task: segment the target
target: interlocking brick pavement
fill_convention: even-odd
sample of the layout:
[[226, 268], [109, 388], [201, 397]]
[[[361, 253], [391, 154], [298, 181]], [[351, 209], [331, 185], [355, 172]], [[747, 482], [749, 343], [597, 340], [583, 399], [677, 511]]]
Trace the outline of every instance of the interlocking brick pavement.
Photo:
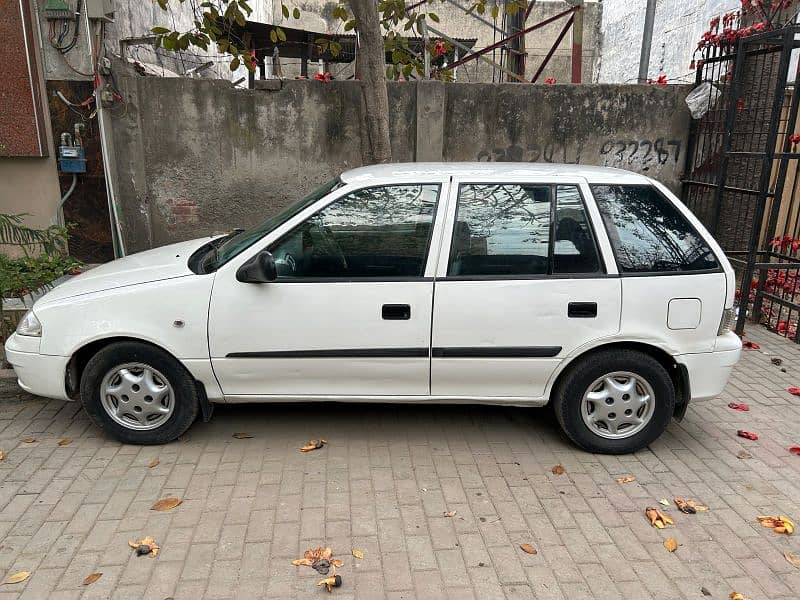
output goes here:
[[[703, 598], [701, 587], [722, 600], [734, 589], [754, 599], [800, 598], [800, 571], [783, 558], [784, 549], [800, 553], [800, 538], [779, 535], [758, 525], [756, 515], [785, 514], [800, 521], [800, 459], [786, 449], [800, 443], [800, 401], [785, 390], [800, 383], [800, 347], [756, 327], [750, 333], [762, 350], [747, 350], [723, 396], [691, 405], [684, 422], [671, 424], [665, 435], [647, 450], [619, 458], [581, 453], [566, 441], [548, 410], [492, 407], [343, 405], [275, 405], [219, 407], [210, 424], [197, 423], [181, 441], [158, 447], [126, 446], [106, 438], [88, 422], [79, 405], [28, 397], [9, 379], [0, 380], [0, 447], [7, 455], [0, 465], [0, 576], [24, 570], [34, 573], [24, 584], [0, 585], [0, 600], [7, 598], [292, 598], [327, 597], [314, 570], [290, 565], [307, 548], [328, 544], [346, 565], [338, 570], [345, 582], [332, 598]], [[710, 506], [710, 511], [689, 517], [669, 507], [677, 526], [660, 532], [649, 526], [643, 508], [674, 496], [692, 497]], [[127, 541], [152, 534], [163, 549], [156, 558], [135, 557]], [[149, 510], [154, 501], [169, 496], [184, 498], [180, 506], [164, 513]], [[307, 439], [325, 437], [331, 444], [313, 453], [297, 451]], [[671, 535], [682, 545], [672, 555], [661, 544]], [[755, 442], [736, 437], [737, 428], [759, 433]], [[730, 401], [749, 403], [750, 413], [726, 408]], [[96, 583], [83, 587], [82, 580], [92, 572], [104, 573]], [[538, 548], [536, 556], [520, 551], [521, 542]], [[637, 482], [621, 485], [614, 480], [632, 474]], [[351, 547], [365, 552], [363, 561], [350, 556]], [[233, 439], [233, 432], [252, 433], [253, 439]], [[550, 468], [562, 463], [567, 473], [554, 475]], [[780, 356], [786, 373], [769, 361]], [[736, 458], [745, 449], [752, 458]]]

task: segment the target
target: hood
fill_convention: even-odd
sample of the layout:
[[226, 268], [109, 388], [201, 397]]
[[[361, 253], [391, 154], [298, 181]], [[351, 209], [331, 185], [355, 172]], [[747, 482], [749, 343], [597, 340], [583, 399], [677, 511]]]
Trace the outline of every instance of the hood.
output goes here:
[[190, 255], [213, 238], [206, 237], [169, 245], [133, 254], [102, 265], [84, 272], [59, 285], [42, 297], [36, 304], [44, 304], [69, 297], [139, 284], [185, 276], [194, 275], [187, 265]]

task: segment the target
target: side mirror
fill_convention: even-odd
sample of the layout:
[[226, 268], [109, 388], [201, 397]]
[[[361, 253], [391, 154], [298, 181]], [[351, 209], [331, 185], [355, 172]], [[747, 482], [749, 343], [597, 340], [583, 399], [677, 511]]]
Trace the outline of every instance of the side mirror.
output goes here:
[[270, 252], [265, 250], [260, 252], [247, 261], [237, 270], [236, 279], [241, 282], [248, 283], [265, 283], [277, 280], [277, 271], [274, 258]]

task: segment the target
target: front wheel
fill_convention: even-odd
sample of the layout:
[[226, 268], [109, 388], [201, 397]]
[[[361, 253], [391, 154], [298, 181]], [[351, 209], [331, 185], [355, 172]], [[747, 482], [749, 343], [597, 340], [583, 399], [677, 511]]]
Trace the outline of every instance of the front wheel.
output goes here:
[[611, 349], [598, 352], [579, 360], [568, 372], [555, 394], [553, 401], [556, 416], [564, 431], [573, 442], [586, 451], [607, 454], [621, 454], [633, 452], [647, 446], [661, 435], [671, 420], [675, 404], [675, 390], [668, 372], [655, 358], [642, 352], [624, 349]]
[[199, 404], [194, 380], [182, 365], [165, 351], [140, 342], [126, 341], [113, 343], [103, 348], [88, 361], [81, 378], [81, 401], [92, 421], [121, 442], [137, 444], [160, 444], [174, 440], [186, 431], [197, 417]]

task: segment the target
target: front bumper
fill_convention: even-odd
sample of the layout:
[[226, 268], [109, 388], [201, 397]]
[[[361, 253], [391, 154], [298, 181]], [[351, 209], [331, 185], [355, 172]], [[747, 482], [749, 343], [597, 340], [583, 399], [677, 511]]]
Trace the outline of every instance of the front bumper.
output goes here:
[[687, 368], [691, 400], [709, 399], [717, 396], [722, 392], [730, 377], [734, 367], [740, 358], [741, 350], [741, 341], [736, 334], [730, 332], [718, 338], [713, 352], [689, 354], [684, 354], [675, 356], [676, 361]]
[[69, 357], [43, 355], [38, 352], [40, 338], [33, 338], [16, 334], [10, 336], [5, 345], [6, 360], [12, 365], [17, 376], [20, 387], [29, 393], [39, 396], [64, 400], [69, 400], [65, 387], [65, 375]]

